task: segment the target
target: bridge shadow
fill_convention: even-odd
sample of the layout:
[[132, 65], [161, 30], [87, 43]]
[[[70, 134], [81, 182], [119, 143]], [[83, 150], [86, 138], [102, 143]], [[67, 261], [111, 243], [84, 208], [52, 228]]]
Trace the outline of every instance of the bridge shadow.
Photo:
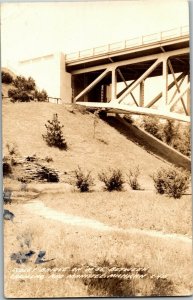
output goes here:
[[[156, 156], [159, 159], [163, 161], [165, 161], [166, 160], [162, 158], [161, 155], [160, 151], [145, 139], [140, 133], [140, 129], [138, 129], [138, 127], [128, 122], [127, 121], [128, 125], [127, 126], [120, 121], [117, 117], [112, 116], [108, 116], [102, 118], [106, 123], [115, 129], [122, 135], [132, 142], [139, 146], [152, 155]], [[139, 131], [137, 135], [133, 132], [135, 131]]]
[[107, 116], [102, 119], [115, 129], [122, 135], [132, 142], [144, 149], [145, 151], [154, 156], [158, 159], [166, 163], [168, 162], [173, 164], [178, 167], [182, 167], [188, 170], [192, 169], [191, 168], [191, 161], [179, 152], [161, 141], [132, 124], [118, 116]]

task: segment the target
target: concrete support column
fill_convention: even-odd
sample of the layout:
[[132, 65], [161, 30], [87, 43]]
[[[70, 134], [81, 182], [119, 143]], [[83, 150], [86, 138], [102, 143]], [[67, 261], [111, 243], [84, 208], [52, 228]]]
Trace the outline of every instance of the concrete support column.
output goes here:
[[59, 75], [59, 82], [60, 98], [62, 99], [62, 103], [71, 103], [72, 101], [72, 76], [70, 73], [66, 72], [66, 66], [65, 55], [61, 53], [60, 52], [58, 56], [59, 58], [59, 68], [60, 66]]
[[[191, 102], [191, 98], [190, 89], [187, 90], [187, 94], [186, 103], [187, 101], [186, 106], [188, 114], [189, 116], [190, 114], [191, 107], [190, 109]], [[187, 78], [187, 83], [191, 82], [190, 81], [190, 76], [188, 73]]]
[[144, 90], [145, 80], [143, 80], [140, 84], [140, 98], [139, 105], [140, 107], [144, 107]]
[[112, 78], [111, 93], [111, 100], [116, 100], [117, 96], [117, 79], [116, 75], [116, 71], [115, 67], [112, 71]]
[[[88, 85], [88, 80], [87, 75], [86, 77], [84, 73], [84, 90]], [[88, 102], [88, 94], [85, 94], [84, 97], [84, 102]]]
[[163, 66], [162, 73], [162, 101], [160, 103], [160, 109], [165, 110], [167, 110], [168, 98], [168, 71], [167, 58], [164, 58], [162, 65]]
[[75, 91], [74, 77], [75, 76], [71, 76], [71, 85], [72, 89], [71, 102], [74, 103]]

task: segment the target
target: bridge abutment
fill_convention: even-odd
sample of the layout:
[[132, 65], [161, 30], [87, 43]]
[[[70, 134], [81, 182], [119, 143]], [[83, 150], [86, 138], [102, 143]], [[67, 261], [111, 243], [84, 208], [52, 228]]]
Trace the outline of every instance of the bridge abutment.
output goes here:
[[66, 66], [65, 55], [62, 53], [56, 53], [21, 61], [19, 64], [19, 73], [24, 76], [27, 77], [31, 76], [35, 79], [38, 89], [45, 89], [48, 94], [50, 102], [55, 102], [58, 98], [60, 103], [72, 103], [72, 89], [71, 85], [72, 77], [71, 73], [66, 71]]

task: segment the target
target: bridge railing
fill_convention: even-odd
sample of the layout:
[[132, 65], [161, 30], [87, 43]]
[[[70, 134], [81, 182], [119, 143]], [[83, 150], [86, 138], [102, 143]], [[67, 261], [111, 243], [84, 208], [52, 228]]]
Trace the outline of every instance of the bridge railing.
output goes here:
[[104, 45], [98, 47], [87, 49], [72, 53], [66, 54], [66, 62], [70, 62], [75, 60], [87, 58], [97, 56], [102, 54], [106, 54], [111, 52], [118, 51], [126, 49], [145, 45], [174, 38], [178, 38], [189, 35], [189, 26], [182, 26], [178, 28], [174, 28], [169, 30], [151, 34], [138, 37], [122, 41]]

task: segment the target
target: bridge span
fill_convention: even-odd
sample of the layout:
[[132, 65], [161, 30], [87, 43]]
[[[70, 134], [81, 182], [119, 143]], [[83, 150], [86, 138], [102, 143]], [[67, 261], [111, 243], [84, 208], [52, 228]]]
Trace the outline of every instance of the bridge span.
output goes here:
[[[76, 52], [64, 55], [57, 56], [58, 69], [52, 67], [52, 83], [55, 88], [53, 97], [61, 98], [62, 102], [75, 103], [96, 109], [101, 109], [117, 113], [132, 114], [156, 115], [165, 118], [177, 119], [186, 122], [190, 122], [190, 72], [189, 57], [190, 53], [189, 42], [189, 29], [187, 25], [179, 28], [131, 39], [115, 43]], [[157, 78], [157, 84], [159, 87], [159, 92], [155, 95], [145, 100], [147, 79]], [[51, 59], [51, 55], [20, 62], [23, 66], [37, 64], [38, 59], [41, 60], [41, 67]], [[49, 69], [47, 68], [46, 76], [49, 76]], [[49, 94], [50, 83], [47, 88]]]

